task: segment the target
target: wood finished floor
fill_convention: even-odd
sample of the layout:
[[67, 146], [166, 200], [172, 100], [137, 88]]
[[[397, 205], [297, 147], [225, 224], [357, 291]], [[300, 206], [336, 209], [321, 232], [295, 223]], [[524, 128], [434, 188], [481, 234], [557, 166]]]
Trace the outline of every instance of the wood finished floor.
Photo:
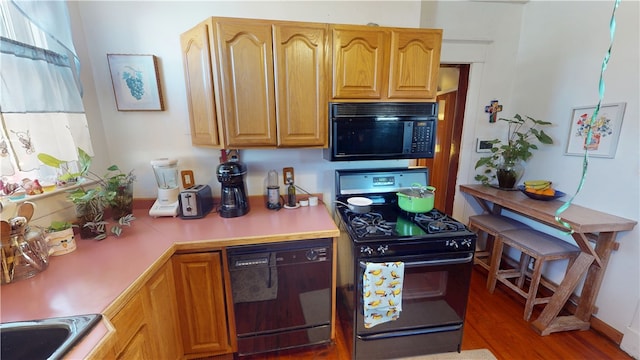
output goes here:
[[[616, 359], [629, 360], [634, 359], [619, 349], [618, 345], [593, 330], [555, 333], [547, 336], [539, 336], [523, 318], [524, 303], [514, 297], [504, 288], [497, 288], [494, 294], [489, 294], [485, 287], [486, 281], [486, 271], [476, 268], [473, 273], [462, 346], [463, 350], [479, 349], [484, 348], [489, 349], [499, 360], [524, 359], [560, 359], [564, 360], [575, 359]], [[241, 358], [243, 360], [288, 360], [299, 359], [346, 360], [350, 359], [350, 347], [338, 320], [336, 337], [336, 341], [333, 345], [306, 349], [277, 352]], [[540, 309], [535, 309], [531, 319], [534, 320], [539, 315]]]

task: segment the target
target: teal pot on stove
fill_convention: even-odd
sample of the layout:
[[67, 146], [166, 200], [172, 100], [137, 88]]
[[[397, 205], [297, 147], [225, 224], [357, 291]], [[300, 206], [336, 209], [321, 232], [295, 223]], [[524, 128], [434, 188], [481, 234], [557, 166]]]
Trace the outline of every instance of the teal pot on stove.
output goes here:
[[434, 193], [437, 188], [430, 186], [425, 186], [418, 184], [412, 184], [411, 188], [396, 193], [398, 197], [398, 206], [403, 210], [412, 213], [425, 213], [431, 211], [434, 206]]

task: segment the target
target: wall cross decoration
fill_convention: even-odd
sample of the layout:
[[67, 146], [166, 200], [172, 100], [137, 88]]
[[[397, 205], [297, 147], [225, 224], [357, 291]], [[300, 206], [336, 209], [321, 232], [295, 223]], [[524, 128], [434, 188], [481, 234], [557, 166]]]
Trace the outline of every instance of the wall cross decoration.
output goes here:
[[503, 106], [499, 104], [499, 100], [492, 100], [488, 106], [485, 106], [485, 112], [490, 114], [489, 118], [489, 122], [491, 123], [495, 123], [497, 119], [497, 113], [502, 111], [503, 110]]

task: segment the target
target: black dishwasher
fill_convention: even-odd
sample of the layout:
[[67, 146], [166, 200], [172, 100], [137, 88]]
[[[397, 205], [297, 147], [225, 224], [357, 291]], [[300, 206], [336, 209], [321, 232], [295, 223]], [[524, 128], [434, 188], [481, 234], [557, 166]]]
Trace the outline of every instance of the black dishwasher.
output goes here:
[[227, 251], [235, 316], [238, 350], [240, 356], [330, 342], [331, 317], [332, 239], [314, 239], [297, 241], [229, 247]]

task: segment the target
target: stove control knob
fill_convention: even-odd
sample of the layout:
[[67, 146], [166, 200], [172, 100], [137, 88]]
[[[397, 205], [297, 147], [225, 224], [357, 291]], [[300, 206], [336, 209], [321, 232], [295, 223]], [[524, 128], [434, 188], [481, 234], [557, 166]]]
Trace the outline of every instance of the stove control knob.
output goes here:
[[373, 249], [368, 246], [364, 246], [360, 248], [360, 253], [364, 254], [365, 253], [369, 255], [372, 255], [373, 251]]
[[446, 245], [454, 249], [458, 249], [459, 247], [459, 246], [456, 240], [448, 240], [446, 243]]
[[386, 245], [381, 245], [377, 248], [377, 252], [381, 255], [386, 254], [384, 253], [388, 250], [388, 246]]
[[312, 261], [313, 261], [317, 260], [319, 256], [318, 252], [313, 249], [307, 251], [306, 256], [307, 260]]
[[470, 239], [465, 239], [462, 241], [462, 245], [465, 247], [470, 249], [472, 244], [472, 240]]

